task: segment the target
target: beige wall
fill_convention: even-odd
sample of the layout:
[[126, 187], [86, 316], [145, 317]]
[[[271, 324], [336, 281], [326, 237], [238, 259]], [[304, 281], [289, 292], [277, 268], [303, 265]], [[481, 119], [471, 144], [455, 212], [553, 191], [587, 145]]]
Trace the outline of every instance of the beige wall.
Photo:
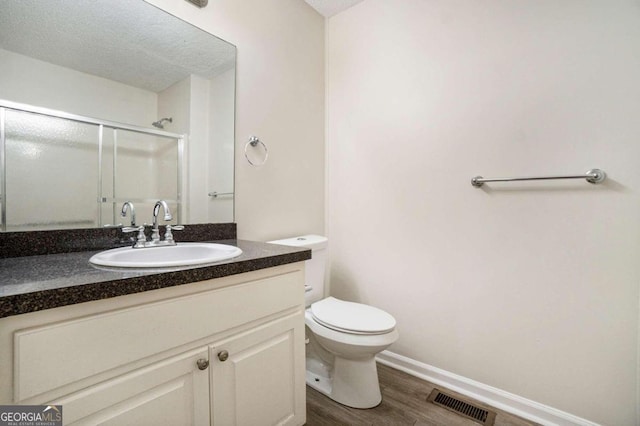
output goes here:
[[[637, 1], [579, 1], [367, 0], [328, 20], [328, 228], [332, 266], [332, 295], [379, 306], [396, 316], [401, 337], [391, 351], [597, 422], [612, 425], [637, 425], [638, 335], [640, 267], [640, 162], [640, 10]], [[478, 189], [470, 186], [471, 177], [581, 173], [594, 166], [605, 170], [611, 179], [597, 187], [582, 181], [494, 184]]]
[[[324, 233], [324, 19], [301, 0], [212, 0], [206, 8], [200, 9], [182, 0], [150, 0], [149, 2], [236, 45], [238, 49], [236, 90], [235, 219], [240, 239], [266, 240], [306, 233]], [[263, 167], [252, 167], [245, 161], [243, 152], [245, 144], [251, 135], [256, 135], [269, 146], [269, 160]]]

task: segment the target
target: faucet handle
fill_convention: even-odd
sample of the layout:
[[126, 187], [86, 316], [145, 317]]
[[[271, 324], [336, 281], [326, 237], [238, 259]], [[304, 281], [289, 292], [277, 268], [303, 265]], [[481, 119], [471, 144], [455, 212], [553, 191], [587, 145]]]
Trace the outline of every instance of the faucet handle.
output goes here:
[[174, 230], [179, 231], [184, 229], [184, 225], [168, 225], [170, 224], [166, 225], [166, 229], [164, 237], [165, 243], [168, 244], [172, 245], [176, 244], [176, 243], [173, 237], [172, 230]]
[[133, 247], [136, 248], [144, 247], [146, 242], [145, 228], [144, 224], [139, 226], [125, 227], [122, 228], [122, 232], [125, 233], [138, 232], [137, 239], [136, 237], [136, 242]]

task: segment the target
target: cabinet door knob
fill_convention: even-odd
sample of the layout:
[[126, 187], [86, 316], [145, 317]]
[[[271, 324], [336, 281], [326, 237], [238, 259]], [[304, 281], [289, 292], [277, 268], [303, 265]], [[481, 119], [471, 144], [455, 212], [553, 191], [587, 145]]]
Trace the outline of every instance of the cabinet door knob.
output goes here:
[[224, 350], [220, 352], [219, 351], [218, 356], [217, 354], [219, 360], [223, 362], [227, 360], [229, 356], [229, 355], [228, 351]]
[[208, 368], [209, 364], [209, 361], [206, 359], [202, 358], [197, 360], [197, 365], [200, 370], [204, 370]]

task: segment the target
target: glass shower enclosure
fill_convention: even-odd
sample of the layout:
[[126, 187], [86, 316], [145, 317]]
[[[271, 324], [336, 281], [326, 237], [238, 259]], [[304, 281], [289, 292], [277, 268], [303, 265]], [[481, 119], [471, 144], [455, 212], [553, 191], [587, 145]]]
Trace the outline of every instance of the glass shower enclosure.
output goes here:
[[33, 106], [0, 100], [0, 231], [21, 231], [101, 227], [121, 224], [120, 210], [123, 203], [128, 200], [135, 204], [139, 223], [150, 221], [153, 205], [160, 199], [167, 201], [174, 215], [173, 223], [179, 223], [183, 212], [183, 163], [186, 136], [159, 130], [106, 121]]

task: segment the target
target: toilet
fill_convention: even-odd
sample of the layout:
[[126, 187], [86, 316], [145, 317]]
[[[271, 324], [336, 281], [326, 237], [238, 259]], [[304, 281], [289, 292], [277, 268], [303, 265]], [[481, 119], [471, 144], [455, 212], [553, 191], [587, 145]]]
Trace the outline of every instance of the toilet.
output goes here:
[[328, 239], [314, 234], [279, 240], [269, 243], [309, 248], [312, 250], [312, 258], [305, 263], [305, 282], [306, 366], [306, 381], [309, 386], [341, 404], [355, 408], [371, 408], [376, 406], [382, 401], [375, 360], [375, 356], [393, 343], [398, 339], [395, 318], [383, 310], [367, 305], [340, 300], [333, 297], [324, 297], [324, 277]]

